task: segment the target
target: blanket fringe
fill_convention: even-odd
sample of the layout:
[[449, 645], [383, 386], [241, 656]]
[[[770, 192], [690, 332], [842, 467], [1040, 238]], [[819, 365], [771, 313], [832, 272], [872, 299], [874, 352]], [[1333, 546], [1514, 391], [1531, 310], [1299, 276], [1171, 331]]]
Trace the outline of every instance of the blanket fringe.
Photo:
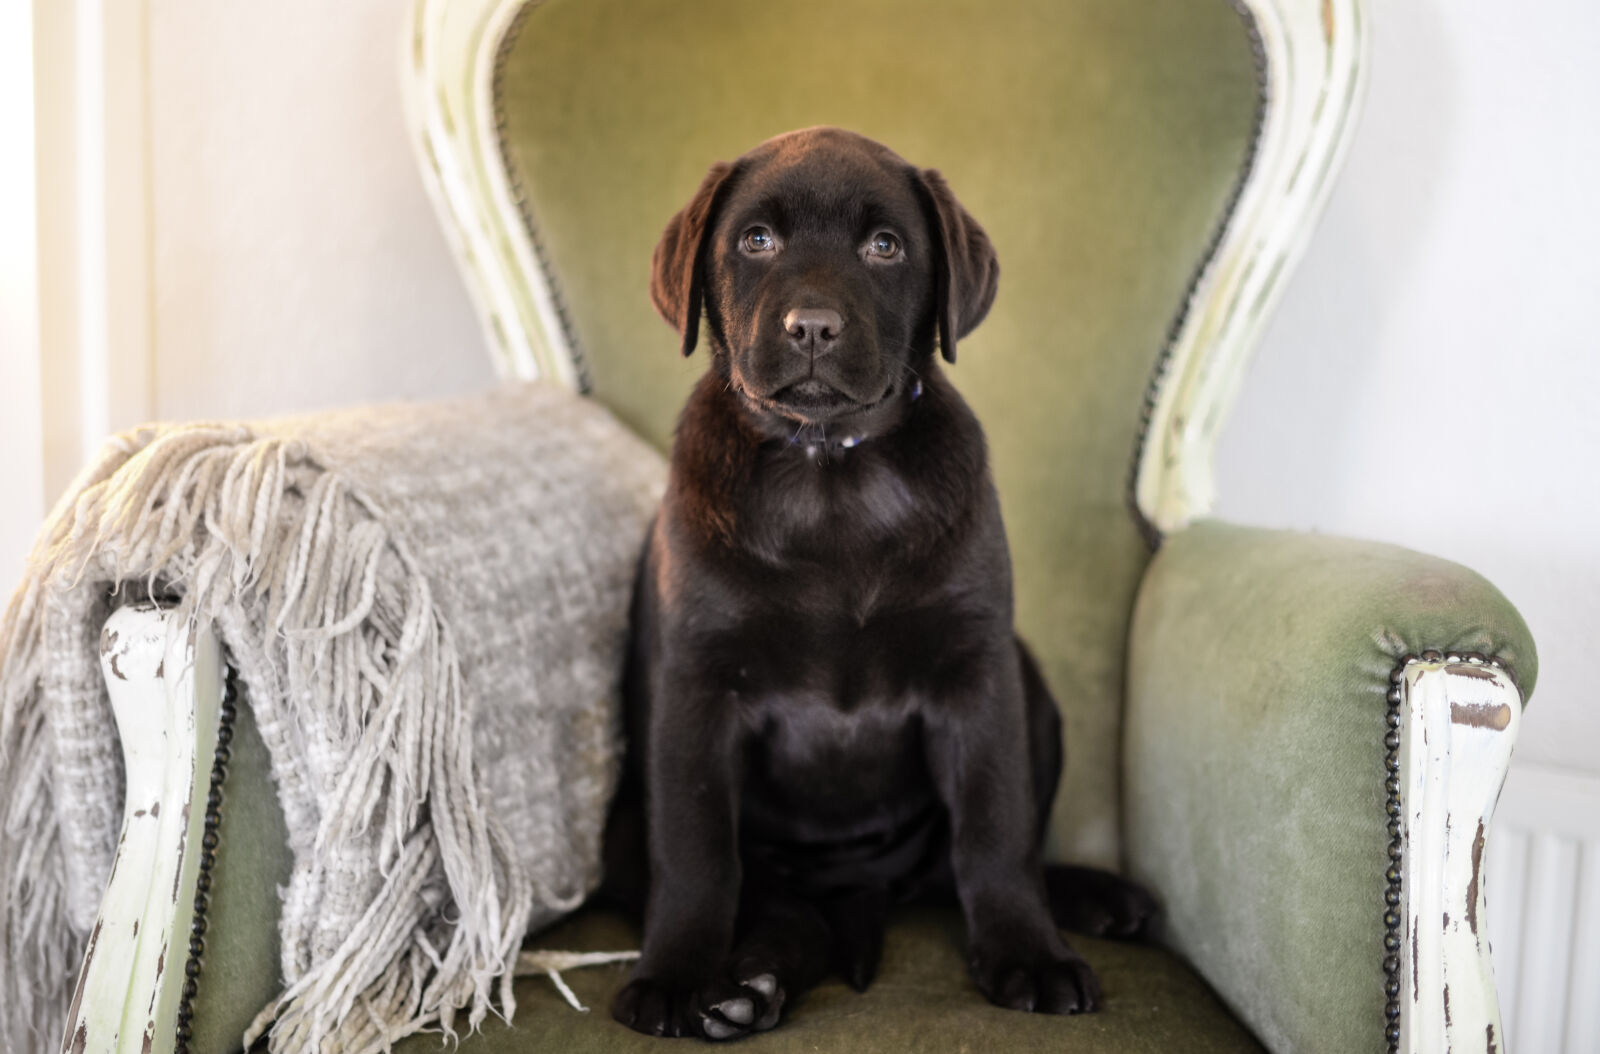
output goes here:
[[[218, 621], [259, 715], [291, 833], [295, 862], [283, 914], [285, 992], [246, 1036], [247, 1044], [269, 1026], [271, 1050], [375, 1051], [433, 1024], [449, 1034], [458, 1009], [475, 1030], [493, 1009], [512, 1014], [510, 970], [534, 907], [535, 884], [480, 803], [458, 653], [420, 569], [376, 506], [314, 460], [303, 443], [231, 426], [194, 426], [118, 437], [75, 484], [35, 545], [26, 579], [0, 625], [0, 865], [6, 897], [0, 955], [0, 1024], [11, 1037], [32, 1033], [44, 1048], [58, 1038], [82, 940], [64, 920], [89, 913], [109, 866], [116, 831], [84, 861], [63, 847], [54, 800], [73, 788], [53, 786], [41, 689], [45, 604], [57, 592], [141, 584], [146, 591], [179, 594], [181, 615]], [[357, 894], [335, 903], [331, 890], [347, 890], [354, 875]], [[375, 884], [360, 889], [360, 875], [376, 873]], [[102, 734], [115, 738], [108, 707]]]
[[555, 950], [530, 950], [519, 953], [514, 970], [515, 976], [546, 975], [569, 1005], [581, 1012], [589, 1013], [589, 1007], [583, 1005], [561, 976], [563, 970], [599, 965], [635, 961], [641, 956], [638, 950], [615, 952], [575, 952]]

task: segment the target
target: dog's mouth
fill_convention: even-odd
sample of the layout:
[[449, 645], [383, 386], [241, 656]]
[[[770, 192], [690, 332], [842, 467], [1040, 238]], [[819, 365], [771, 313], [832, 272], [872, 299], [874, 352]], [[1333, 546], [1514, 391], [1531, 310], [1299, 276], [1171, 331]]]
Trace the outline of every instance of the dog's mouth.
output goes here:
[[748, 398], [758, 407], [804, 423], [818, 423], [877, 408], [894, 394], [894, 386], [890, 385], [878, 398], [864, 402], [824, 381], [808, 378], [787, 385], [764, 396], [759, 396], [742, 388]]
[[812, 377], [789, 385], [775, 392], [769, 397], [772, 402], [798, 409], [835, 409], [845, 405], [854, 406], [857, 401], [829, 384]]

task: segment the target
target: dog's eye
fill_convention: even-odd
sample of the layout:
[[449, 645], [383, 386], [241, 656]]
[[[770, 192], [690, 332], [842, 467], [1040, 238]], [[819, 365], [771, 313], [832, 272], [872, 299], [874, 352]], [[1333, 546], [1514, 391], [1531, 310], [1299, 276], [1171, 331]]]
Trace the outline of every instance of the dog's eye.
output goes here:
[[745, 251], [753, 253], [761, 253], [773, 250], [776, 244], [774, 237], [766, 227], [752, 227], [744, 233], [741, 240], [742, 247]]
[[867, 243], [867, 255], [890, 260], [900, 254], [901, 248], [899, 240], [891, 233], [885, 231], [876, 233]]

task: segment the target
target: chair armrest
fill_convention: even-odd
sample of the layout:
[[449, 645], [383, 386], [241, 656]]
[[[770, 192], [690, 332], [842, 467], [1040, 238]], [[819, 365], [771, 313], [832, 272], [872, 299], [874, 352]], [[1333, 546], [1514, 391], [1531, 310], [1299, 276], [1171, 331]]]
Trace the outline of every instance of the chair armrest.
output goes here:
[[1156, 888], [1166, 904], [1166, 935], [1272, 1050], [1438, 1050], [1496, 1048], [1500, 1027], [1489, 964], [1480, 875], [1484, 837], [1537, 664], [1524, 620], [1490, 583], [1458, 565], [1387, 545], [1210, 523], [1170, 536], [1146, 573], [1131, 624], [1124, 757], [1127, 841], [1131, 873]]
[[80, 969], [63, 1044], [66, 1053], [187, 1049], [195, 1054], [220, 1054], [241, 1049], [241, 1036], [282, 988], [278, 959], [278, 888], [288, 882], [291, 853], [264, 746], [242, 689], [226, 675], [224, 650], [209, 627], [184, 625], [172, 610], [141, 602], [120, 607], [108, 618], [102, 636], [102, 668], [124, 752], [126, 777], [124, 819], [112, 870]]
[[123, 748], [126, 783], [123, 823], [109, 881], [84, 955], [67, 1020], [63, 1051], [96, 1052], [173, 1049], [201, 861], [212, 752], [217, 740], [222, 690], [219, 647], [209, 631], [187, 632], [168, 612], [148, 603], [120, 608], [106, 621], [101, 644], [102, 665]]

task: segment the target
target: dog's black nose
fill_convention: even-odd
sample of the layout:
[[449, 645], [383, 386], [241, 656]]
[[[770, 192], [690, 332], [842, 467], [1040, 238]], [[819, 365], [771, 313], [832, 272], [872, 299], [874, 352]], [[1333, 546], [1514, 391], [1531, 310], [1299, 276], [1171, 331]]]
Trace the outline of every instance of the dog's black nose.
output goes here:
[[837, 340], [844, 323], [840, 314], [834, 310], [822, 308], [797, 308], [789, 311], [784, 317], [783, 322], [785, 329], [797, 346], [803, 350], [823, 350]]

